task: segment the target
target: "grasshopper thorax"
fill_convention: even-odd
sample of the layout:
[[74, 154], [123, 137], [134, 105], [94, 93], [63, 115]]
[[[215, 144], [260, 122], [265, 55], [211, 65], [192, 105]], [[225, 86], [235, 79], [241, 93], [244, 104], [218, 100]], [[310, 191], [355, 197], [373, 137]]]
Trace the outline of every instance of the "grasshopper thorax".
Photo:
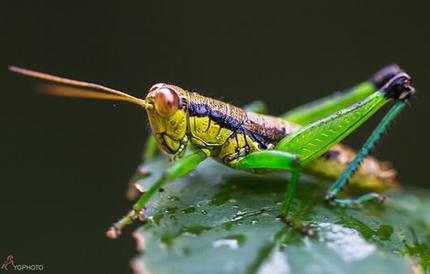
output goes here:
[[168, 154], [175, 155], [181, 154], [184, 150], [187, 140], [186, 134], [187, 128], [187, 92], [177, 86], [162, 83], [158, 83], [151, 87], [148, 94], [145, 99], [150, 107], [146, 108], [152, 131], [162, 151]]

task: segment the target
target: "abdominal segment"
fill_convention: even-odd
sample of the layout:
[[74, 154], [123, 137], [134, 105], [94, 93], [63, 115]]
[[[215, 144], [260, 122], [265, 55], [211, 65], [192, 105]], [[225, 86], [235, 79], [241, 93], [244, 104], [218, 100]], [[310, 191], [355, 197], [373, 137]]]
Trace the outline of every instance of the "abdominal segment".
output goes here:
[[[399, 188], [399, 183], [395, 178], [397, 173], [388, 162], [382, 162], [371, 156], [367, 156], [363, 161], [360, 166], [354, 174], [349, 180], [349, 185], [355, 189], [375, 191], [380, 192], [388, 189]], [[357, 154], [353, 149], [341, 144], [337, 144], [322, 156], [309, 163], [303, 170], [307, 173], [322, 178], [333, 181], [340, 177], [347, 167], [353, 160]]]

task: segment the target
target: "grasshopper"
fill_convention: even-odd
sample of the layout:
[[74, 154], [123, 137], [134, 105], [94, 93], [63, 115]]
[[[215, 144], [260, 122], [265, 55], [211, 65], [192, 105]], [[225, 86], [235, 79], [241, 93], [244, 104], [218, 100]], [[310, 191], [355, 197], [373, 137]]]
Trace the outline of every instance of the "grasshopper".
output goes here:
[[[41, 80], [38, 91], [50, 95], [123, 101], [137, 105], [146, 110], [152, 132], [149, 142], [157, 143], [160, 150], [171, 157], [172, 162], [160, 177], [135, 203], [132, 209], [108, 229], [107, 234], [108, 238], [117, 238], [125, 226], [144, 217], [145, 206], [152, 196], [166, 184], [189, 173], [208, 157], [212, 157], [229, 167], [256, 173], [265, 173], [275, 171], [292, 173], [280, 215], [285, 222], [302, 172], [337, 180], [329, 189], [325, 198], [330, 204], [345, 207], [358, 207], [365, 202], [374, 201], [383, 202], [387, 197], [377, 192], [396, 186], [395, 171], [373, 158], [367, 156], [393, 119], [400, 113], [415, 90], [411, 84], [411, 78], [396, 65], [391, 65], [380, 70], [368, 80], [345, 91], [298, 107], [278, 117], [266, 115], [266, 109], [263, 103], [256, 102], [242, 108], [192, 92], [171, 84], [159, 83], [152, 86], [144, 99], [137, 98], [126, 93], [96, 84], [78, 81], [16, 67], [10, 67], [10, 71]], [[395, 102], [357, 153], [345, 146], [339, 143], [367, 120], [378, 110], [391, 101]], [[352, 199], [341, 199], [336, 196], [348, 181], [378, 190]], [[148, 146], [147, 155], [152, 154], [157, 146]], [[192, 152], [185, 154], [186, 149]]]

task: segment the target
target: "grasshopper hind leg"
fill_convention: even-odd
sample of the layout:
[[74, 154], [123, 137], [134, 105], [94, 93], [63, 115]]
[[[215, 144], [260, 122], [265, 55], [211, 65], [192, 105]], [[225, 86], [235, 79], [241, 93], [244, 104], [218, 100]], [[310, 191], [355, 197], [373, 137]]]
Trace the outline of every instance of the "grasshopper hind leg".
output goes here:
[[361, 207], [364, 203], [372, 201], [376, 201], [382, 203], [387, 199], [387, 196], [382, 194], [376, 193], [369, 193], [362, 195], [357, 198], [353, 199], [337, 199], [337, 198], [328, 200], [330, 203], [335, 206], [353, 208], [357, 208]]
[[302, 125], [306, 125], [319, 120], [327, 116], [348, 106], [358, 102], [364, 99], [382, 87], [394, 76], [402, 72], [402, 69], [396, 65], [389, 65], [376, 72], [370, 79], [342, 92], [337, 92], [332, 95], [327, 96], [297, 107], [280, 116], [284, 119], [291, 122]]
[[367, 141], [360, 150], [345, 172], [329, 190], [326, 198], [337, 205], [348, 206], [358, 206], [365, 202], [375, 200], [384, 201], [384, 196], [374, 193], [366, 194], [356, 199], [350, 200], [337, 199], [336, 195], [342, 188], [357, 169], [392, 121], [401, 111], [405, 106], [409, 97], [413, 94], [414, 90], [410, 83], [410, 78], [407, 74], [401, 73], [391, 79], [380, 91], [376, 92], [364, 100], [328, 117], [313, 123], [293, 134], [284, 138], [275, 146], [275, 150], [252, 153], [241, 160], [238, 164], [239, 168], [250, 169], [264, 168], [289, 171], [293, 172], [285, 204], [282, 210], [283, 215], [288, 213], [289, 206], [296, 187], [300, 173], [300, 167], [304, 167], [327, 151], [330, 147], [339, 142], [368, 119], [392, 98], [397, 101], [375, 129]]
[[337, 195], [347, 183], [349, 178], [353, 175], [360, 165], [362, 161], [370, 152], [390, 124], [395, 118], [404, 108], [408, 102], [403, 100], [396, 103], [384, 117], [369, 137], [358, 153], [355, 159], [350, 163], [348, 167], [341, 176], [330, 188], [327, 193], [326, 198], [327, 201], [334, 205], [344, 207], [360, 207], [364, 203], [370, 201], [378, 201], [382, 203], [386, 200], [386, 196], [376, 193], [371, 193], [365, 194], [355, 199], [336, 199]]

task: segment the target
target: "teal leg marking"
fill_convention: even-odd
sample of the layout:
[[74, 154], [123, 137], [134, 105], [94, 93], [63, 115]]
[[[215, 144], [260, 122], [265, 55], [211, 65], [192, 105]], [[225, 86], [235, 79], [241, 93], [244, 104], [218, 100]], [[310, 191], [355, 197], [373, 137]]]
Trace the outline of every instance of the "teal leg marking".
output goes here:
[[200, 150], [185, 157], [178, 160], [168, 167], [165, 172], [162, 176], [147, 192], [143, 193], [136, 203], [134, 205], [132, 210], [128, 214], [123, 217], [117, 222], [113, 224], [107, 232], [107, 236], [110, 238], [116, 238], [121, 234], [121, 230], [126, 226], [130, 224], [134, 221], [140, 217], [143, 218], [142, 213], [147, 203], [152, 197], [162, 186], [179, 178], [184, 176], [193, 170], [204, 160], [209, 156], [203, 151]]
[[336, 199], [336, 196], [341, 189], [342, 189], [349, 179], [359, 167], [362, 161], [370, 152], [382, 135], [386, 130], [389, 125], [395, 118], [404, 108], [407, 103], [403, 101], [400, 101], [395, 104], [385, 116], [374, 130], [360, 150], [355, 158], [348, 167], [339, 179], [331, 186], [326, 195], [326, 199], [332, 202], [333, 204], [343, 206], [356, 206], [368, 201], [375, 200], [384, 201], [384, 196], [376, 193], [372, 193], [364, 195], [356, 199], [352, 200], [348, 200]]
[[267, 106], [261, 101], [254, 101], [244, 106], [243, 109], [248, 112], [252, 112], [262, 114], [266, 114], [268, 113]]
[[353, 199], [334, 199], [330, 201], [331, 204], [336, 206], [353, 208], [351, 207], [361, 207], [363, 203], [371, 201], [377, 201], [381, 203], [385, 201], [387, 197], [383, 195], [376, 193], [369, 193], [358, 197], [359, 198]]
[[301, 172], [300, 163], [299, 159], [296, 155], [286, 152], [274, 150], [270, 150], [266, 151], [255, 152], [250, 154], [246, 156], [237, 163], [237, 168], [244, 169], [255, 169], [276, 170], [291, 171], [292, 173], [291, 180], [287, 187], [287, 192], [285, 200], [281, 210], [281, 215], [286, 218], [298, 184]]

